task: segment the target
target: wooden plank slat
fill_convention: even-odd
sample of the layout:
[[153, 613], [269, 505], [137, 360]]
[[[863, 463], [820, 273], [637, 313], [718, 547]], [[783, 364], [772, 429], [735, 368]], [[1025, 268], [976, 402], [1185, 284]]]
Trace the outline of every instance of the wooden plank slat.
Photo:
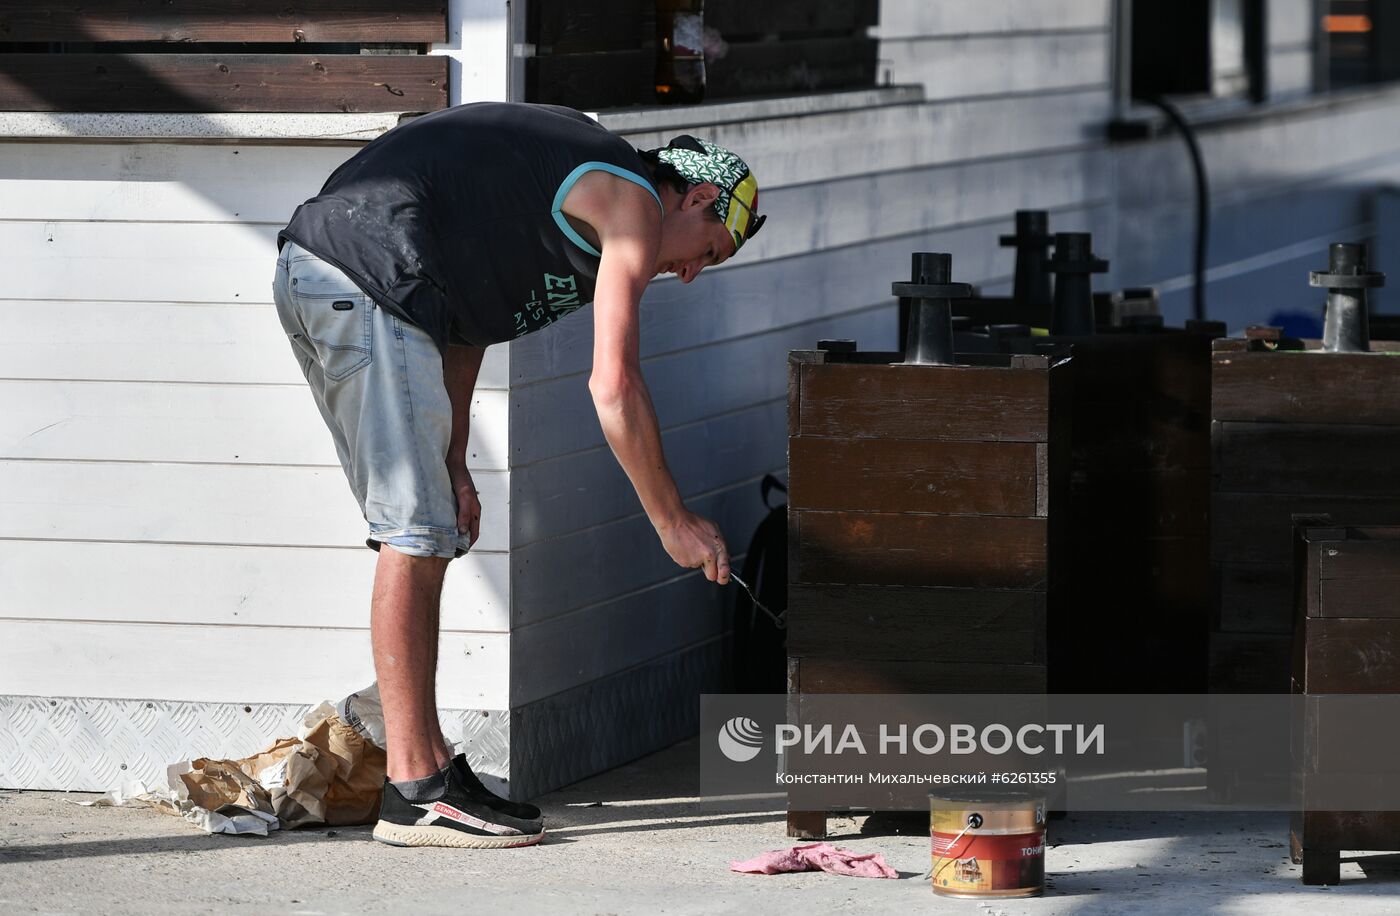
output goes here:
[[[10, 380], [0, 381], [0, 453], [9, 458], [186, 462], [340, 467], [332, 440], [306, 385], [272, 386], [175, 385], [128, 382], [81, 382]], [[472, 396], [468, 467], [501, 470], [507, 469], [508, 395], [503, 391], [482, 390]]]
[[1046, 373], [1005, 369], [957, 367], [876, 367], [839, 365], [802, 368], [803, 401], [801, 407], [802, 435], [866, 437], [898, 436], [915, 439], [1046, 442], [1048, 426], [1048, 381]]
[[1037, 447], [1030, 443], [954, 442], [898, 439], [842, 439], [801, 436], [791, 441], [789, 449], [790, 503], [794, 508], [888, 512], [926, 512], [965, 515], [1036, 516]]
[[11, 54], [0, 54], [0, 110], [94, 112], [324, 112], [429, 111], [447, 107], [447, 57], [415, 55], [139, 54]]
[[1045, 594], [1037, 592], [934, 588], [794, 585], [789, 592], [788, 652], [794, 656], [821, 655], [839, 645], [850, 659], [901, 659], [914, 661], [1028, 664], [1045, 662]]
[[1381, 354], [1302, 352], [1217, 353], [1213, 361], [1212, 384], [1212, 418], [1223, 421], [1280, 422], [1357, 425], [1400, 425], [1400, 387], [1393, 383], [1400, 374], [1400, 357]]
[[1136, 543], [1147, 538], [1207, 538], [1209, 530], [1210, 475], [1205, 469], [1169, 470], [1109, 471], [1101, 465], [1085, 469], [1082, 463], [1075, 467], [1085, 477], [1076, 477], [1071, 487], [1071, 498], [1077, 507], [1072, 524], [1078, 540], [1084, 543], [1098, 543], [1105, 538], [1114, 540], [1099, 552], [1094, 562], [1101, 562], [1110, 557], [1117, 558], [1136, 549]]
[[1294, 493], [1313, 495], [1365, 495], [1400, 498], [1400, 475], [1394, 471], [1400, 464], [1400, 427], [1337, 424], [1214, 422], [1212, 437], [1218, 489], [1225, 491]]
[[[322, 629], [292, 626], [243, 628], [223, 641], [204, 625], [123, 624], [32, 620], [0, 620], [0, 694], [65, 697], [112, 697], [222, 703], [312, 703], [341, 697], [374, 681], [369, 631], [362, 629]], [[437, 686], [438, 705], [446, 709], [508, 709], [509, 635], [502, 633], [444, 633], [441, 640]], [[256, 676], [250, 676], [250, 658], [256, 660]]]
[[25, 42], [216, 41], [290, 43], [294, 42], [419, 43], [444, 42], [447, 37], [446, 0], [397, 0], [392, 5], [379, 0], [109, 0], [76, 8], [34, 0], [1, 0], [0, 5], [0, 41]]
[[843, 583], [881, 585], [919, 585], [970, 588], [1044, 589], [1047, 585], [1046, 519], [799, 511], [802, 539], [798, 550], [797, 565], [791, 576], [793, 583]]
[[1342, 619], [1310, 618], [1305, 623], [1306, 631], [1304, 688], [1307, 693], [1341, 693], [1374, 694], [1400, 693], [1400, 625], [1393, 619], [1374, 619], [1356, 618]]
[[1325, 618], [1400, 618], [1400, 541], [1396, 540], [1400, 528], [1351, 529], [1348, 539], [1309, 545], [1319, 553], [1320, 596], [1319, 615]]
[[[299, 547], [363, 547], [368, 528], [340, 468], [161, 464], [130, 462], [79, 462], [0, 459], [0, 538], [248, 545], [289, 545]], [[509, 549], [508, 513], [494, 510], [509, 507], [508, 472], [484, 471], [474, 474], [484, 508], [478, 548], [500, 552]]]
[[805, 694], [831, 694], [1006, 693], [1038, 693], [1046, 690], [1046, 667], [1041, 665], [984, 664], [972, 663], [842, 659], [807, 656], [801, 658], [801, 691]]
[[[0, 365], [5, 378], [26, 379], [119, 380], [126, 382], [173, 382], [306, 385], [271, 305], [123, 302], [0, 300]], [[508, 346], [488, 347], [476, 389], [504, 389], [509, 383]], [[102, 258], [53, 263], [47, 269], [53, 289], [76, 271], [101, 266]], [[253, 258], [243, 272], [264, 277], [263, 290], [270, 290], [271, 260]], [[199, 279], [172, 271], [164, 274], [162, 292], [178, 296], [180, 283]], [[160, 233], [141, 233], [138, 226], [109, 225], [105, 238], [114, 239], [120, 230], [156, 240]], [[200, 227], [182, 226], [165, 232], [169, 239], [182, 232], [217, 243], [225, 236], [192, 232]], [[101, 272], [117, 281], [123, 272], [117, 264]], [[237, 277], [242, 263], [228, 266], [229, 279]], [[119, 296], [127, 291], [113, 285], [107, 292]], [[258, 284], [250, 277], [247, 288], [255, 291]], [[127, 282], [147, 282], [128, 277]]]
[[[235, 626], [285, 626], [367, 629], [376, 556], [372, 551], [327, 548], [235, 547], [171, 544], [6, 540], [0, 553], [0, 618]], [[475, 550], [448, 565], [441, 607], [441, 630], [507, 632], [510, 626], [509, 555]]]

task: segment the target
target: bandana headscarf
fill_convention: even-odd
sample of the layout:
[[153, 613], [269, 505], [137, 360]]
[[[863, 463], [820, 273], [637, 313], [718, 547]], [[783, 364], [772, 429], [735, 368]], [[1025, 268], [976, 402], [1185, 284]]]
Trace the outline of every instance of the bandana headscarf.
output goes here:
[[758, 191], [756, 180], [745, 162], [731, 151], [712, 143], [684, 134], [671, 140], [667, 147], [653, 151], [659, 160], [668, 164], [687, 181], [693, 184], [713, 183], [720, 192], [713, 206], [733, 238], [737, 250], [761, 228], [767, 217], [756, 214]]

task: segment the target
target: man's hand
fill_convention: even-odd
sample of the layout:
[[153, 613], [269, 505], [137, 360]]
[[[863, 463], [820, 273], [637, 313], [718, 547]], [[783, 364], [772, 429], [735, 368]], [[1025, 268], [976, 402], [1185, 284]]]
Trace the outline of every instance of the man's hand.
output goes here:
[[470, 534], [469, 545], [474, 545], [480, 534], [480, 526], [481, 506], [478, 493], [469, 470], [464, 468], [448, 468], [457, 504], [457, 527], [459, 534]]
[[724, 585], [729, 583], [729, 551], [718, 528], [712, 521], [685, 510], [677, 520], [657, 527], [657, 532], [670, 557], [680, 566], [688, 568], [701, 568], [708, 580]]

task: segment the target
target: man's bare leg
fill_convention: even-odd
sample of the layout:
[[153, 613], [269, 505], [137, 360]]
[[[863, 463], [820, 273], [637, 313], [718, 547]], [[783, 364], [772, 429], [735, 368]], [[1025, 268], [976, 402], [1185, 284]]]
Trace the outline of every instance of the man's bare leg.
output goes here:
[[435, 683], [441, 589], [448, 558], [408, 556], [385, 544], [379, 552], [372, 599], [371, 628], [374, 661], [385, 720], [388, 777], [395, 781], [419, 779], [436, 774], [451, 761], [442, 739], [435, 704]]

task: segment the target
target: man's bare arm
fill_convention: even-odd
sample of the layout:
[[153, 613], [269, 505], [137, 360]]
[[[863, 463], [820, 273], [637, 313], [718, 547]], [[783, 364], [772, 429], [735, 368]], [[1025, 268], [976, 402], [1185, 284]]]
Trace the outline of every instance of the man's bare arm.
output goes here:
[[481, 508], [475, 485], [466, 461], [470, 427], [470, 412], [476, 382], [485, 351], [483, 347], [447, 346], [443, 359], [444, 382], [452, 407], [452, 432], [446, 461], [458, 507], [458, 533], [469, 533], [472, 544], [479, 538]]
[[671, 557], [681, 566], [704, 569], [706, 577], [723, 584], [728, 582], [728, 553], [718, 527], [686, 509], [665, 460], [657, 418], [640, 367], [639, 303], [645, 287], [654, 274], [658, 250], [660, 215], [656, 201], [647, 191], [621, 179], [599, 173], [614, 185], [594, 184], [604, 192], [588, 196], [578, 211], [600, 237], [602, 256], [594, 297], [595, 339], [590, 389], [604, 435], [635, 489], [643, 507]]

